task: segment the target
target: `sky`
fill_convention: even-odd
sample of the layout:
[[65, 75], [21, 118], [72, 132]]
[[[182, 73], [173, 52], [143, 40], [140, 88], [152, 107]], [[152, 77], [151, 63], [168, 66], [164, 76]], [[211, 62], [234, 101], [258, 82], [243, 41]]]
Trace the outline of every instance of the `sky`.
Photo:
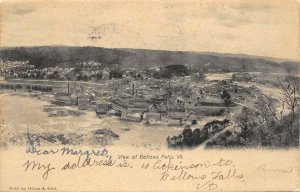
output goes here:
[[0, 30], [0, 47], [13, 46], [33, 46], [56, 45], [83, 46], [92, 46], [112, 48], [135, 48], [165, 50], [205, 52], [237, 53], [299, 60], [299, 5], [296, 1], [288, 0], [228, 0], [158, 1], [126, 1], [122, 0], [114, 1], [92, 1], [76, 0], [72, 1], [38, 0], [22, 0], [18, 1], [12, 0], [8, 1], [4, 0], [0, 5]]

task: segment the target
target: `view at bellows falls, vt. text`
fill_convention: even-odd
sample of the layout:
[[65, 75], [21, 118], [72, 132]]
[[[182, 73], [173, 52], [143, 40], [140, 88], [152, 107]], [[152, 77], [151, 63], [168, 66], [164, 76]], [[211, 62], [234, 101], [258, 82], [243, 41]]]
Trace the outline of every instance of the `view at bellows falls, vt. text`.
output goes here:
[[5, 99], [5, 105], [1, 105], [0, 127], [1, 131], [0, 145], [2, 149], [15, 145], [27, 145], [33, 147], [55, 145], [89, 145], [93, 146], [124, 145], [154, 149], [170, 148], [170, 150], [204, 148], [291, 148], [299, 146], [299, 74], [298, 61], [238, 54], [225, 54], [208, 52], [169, 51], [144, 49], [106, 48], [87, 46], [82, 47], [68, 46], [35, 46], [31, 47], [4, 47], [0, 49], [0, 63], [1, 71], [0, 94], [1, 100]]

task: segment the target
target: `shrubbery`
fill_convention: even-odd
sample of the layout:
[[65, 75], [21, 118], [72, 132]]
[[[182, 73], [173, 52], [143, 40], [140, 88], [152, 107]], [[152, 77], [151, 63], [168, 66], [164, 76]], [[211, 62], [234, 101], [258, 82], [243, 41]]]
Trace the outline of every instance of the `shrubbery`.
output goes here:
[[172, 148], [183, 147], [194, 147], [199, 145], [208, 139], [210, 135], [216, 134], [215, 133], [223, 130], [229, 122], [230, 121], [226, 119], [222, 121], [220, 121], [216, 120], [205, 124], [201, 131], [199, 128], [197, 128], [193, 130], [189, 127], [185, 127], [184, 129], [180, 135], [171, 137], [167, 137], [166, 142], [167, 140], [168, 147]]

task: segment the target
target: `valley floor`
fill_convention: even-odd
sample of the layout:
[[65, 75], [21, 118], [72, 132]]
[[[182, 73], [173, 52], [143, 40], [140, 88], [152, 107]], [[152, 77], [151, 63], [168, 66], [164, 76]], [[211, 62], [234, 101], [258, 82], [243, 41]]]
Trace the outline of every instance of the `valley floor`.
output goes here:
[[[69, 142], [82, 145], [91, 144], [91, 137], [93, 135], [93, 131], [100, 129], [109, 129], [119, 135], [119, 139], [110, 139], [108, 145], [127, 145], [137, 147], [145, 147], [153, 149], [159, 149], [167, 147], [166, 144], [166, 139], [168, 136], [177, 135], [182, 132], [183, 127], [171, 126], [161, 124], [158, 126], [146, 126], [140, 122], [130, 122], [121, 120], [117, 117], [97, 117], [96, 113], [91, 111], [84, 111], [84, 115], [77, 116], [49, 117], [47, 112], [43, 110], [45, 106], [50, 106], [49, 102], [27, 96], [22, 96], [17, 93], [1, 93], [1, 113], [0, 117], [1, 129], [1, 146], [10, 144], [23, 145], [27, 138], [17, 138], [20, 137], [26, 137], [27, 133], [42, 135], [53, 135], [53, 136], [62, 134], [66, 137], [72, 137], [76, 141], [76, 137], [82, 137], [83, 142], [77, 143], [74, 141]], [[205, 123], [217, 118], [211, 117], [200, 119], [196, 127], [202, 127]], [[63, 109], [83, 112], [75, 107], [65, 106]], [[92, 142], [95, 145], [101, 145], [104, 143], [98, 143]], [[47, 140], [41, 142], [46, 144]]]

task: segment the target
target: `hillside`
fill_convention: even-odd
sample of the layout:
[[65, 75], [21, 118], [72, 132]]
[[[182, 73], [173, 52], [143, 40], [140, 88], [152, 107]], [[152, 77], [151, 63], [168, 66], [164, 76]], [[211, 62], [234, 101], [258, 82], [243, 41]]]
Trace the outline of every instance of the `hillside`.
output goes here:
[[249, 71], [274, 71], [291, 69], [290, 70], [295, 72], [298, 68], [298, 62], [286, 60], [251, 56], [239, 54], [237, 55], [232, 54], [210, 53], [187, 52], [179, 51], [145, 50], [147, 49], [111, 49], [99, 47], [80, 47], [58, 46], [43, 46], [39, 47], [26, 47], [4, 48], [0, 48], [0, 58], [4, 61], [26, 61], [38, 68], [51, 67], [57, 66], [62, 67], [74, 66], [75, 63], [93, 61], [102, 63], [108, 67], [117, 65], [121, 68], [134, 68], [143, 69], [153, 67], [164, 67], [170, 65], [184, 65], [190, 68], [226, 69], [224, 70], [234, 71], [242, 69]]

